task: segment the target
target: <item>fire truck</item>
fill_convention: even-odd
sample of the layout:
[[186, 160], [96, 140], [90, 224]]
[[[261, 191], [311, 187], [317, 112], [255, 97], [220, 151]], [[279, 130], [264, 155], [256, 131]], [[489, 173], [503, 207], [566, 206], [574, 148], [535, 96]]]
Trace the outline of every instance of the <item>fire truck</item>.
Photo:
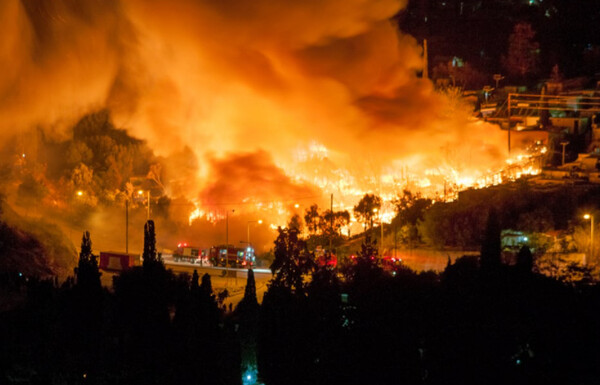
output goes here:
[[240, 248], [232, 245], [220, 245], [211, 247], [209, 251], [209, 256], [210, 260], [214, 266], [223, 266], [241, 268], [248, 268], [254, 266], [255, 262], [254, 249], [250, 246]]
[[337, 265], [337, 257], [334, 253], [329, 251], [325, 249], [320, 245], [316, 247], [314, 254], [316, 262], [318, 266], [323, 267], [335, 268]]
[[178, 244], [176, 250], [173, 254], [173, 260], [176, 262], [184, 262], [193, 264], [197, 264], [205, 266], [210, 266], [211, 264], [209, 256], [209, 249], [203, 249], [199, 247], [189, 245], [184, 242]]

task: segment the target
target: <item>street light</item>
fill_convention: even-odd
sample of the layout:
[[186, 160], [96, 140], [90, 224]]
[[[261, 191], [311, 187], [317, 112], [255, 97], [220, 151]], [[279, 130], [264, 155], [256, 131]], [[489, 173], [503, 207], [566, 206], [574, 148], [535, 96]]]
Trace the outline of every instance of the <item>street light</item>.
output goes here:
[[593, 252], [593, 247], [594, 227], [594, 218], [592, 214], [585, 214], [584, 217], [585, 220], [590, 219], [590, 250], [589, 255], [590, 253], [590, 258], [592, 258]]
[[567, 141], [562, 141], [564, 142], [560, 142], [560, 144], [562, 147], [562, 159], [561, 166], [564, 166], [565, 160], [565, 147], [570, 143]]
[[247, 223], [247, 244], [249, 248], [250, 246], [250, 224], [255, 223], [262, 224], [263, 221], [260, 218], [259, 220], [255, 220], [249, 221]]
[[[148, 190], [147, 193], [147, 220], [151, 219], [150, 218], [150, 190]], [[138, 194], [140, 197], [143, 196], [144, 192], [144, 190], [138, 190]]]
[[380, 225], [381, 235], [380, 244], [380, 248], [382, 248], [383, 238], [383, 231], [382, 214], [379, 210], [378, 208], [373, 208], [373, 212], [376, 216], [379, 212]]
[[[225, 252], [226, 250], [225, 257], [225, 261], [226, 281], [226, 285], [228, 284], [229, 274], [228, 264], [229, 250], [229, 242], [228, 238], [229, 226], [229, 212], [231, 211], [232, 213], [235, 212], [235, 209], [229, 210], [228, 208], [226, 211], [226, 237]], [[236, 276], [236, 281], [237, 279], [237, 274]]]

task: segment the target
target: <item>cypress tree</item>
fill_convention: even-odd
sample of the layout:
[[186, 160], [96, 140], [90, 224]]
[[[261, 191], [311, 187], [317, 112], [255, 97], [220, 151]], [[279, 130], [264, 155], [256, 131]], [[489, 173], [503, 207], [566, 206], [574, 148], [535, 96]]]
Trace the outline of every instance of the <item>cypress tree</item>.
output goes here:
[[149, 219], [145, 224], [144, 229], [144, 239], [143, 262], [143, 266], [146, 268], [155, 265], [160, 262], [156, 249], [156, 239], [154, 221]]
[[83, 233], [79, 257], [78, 266], [75, 270], [77, 281], [77, 285], [81, 287], [92, 288], [101, 288], [100, 278], [100, 274], [96, 257], [92, 253], [92, 244], [90, 234], [87, 230]]
[[209, 274], [205, 273], [202, 278], [202, 280], [199, 289], [200, 287], [200, 294], [201, 292], [203, 296], [212, 296], [213, 291], [212, 287], [211, 278]]
[[529, 248], [525, 244], [519, 251], [517, 255], [516, 267], [518, 271], [524, 274], [531, 274], [533, 267], [533, 256]]
[[194, 269], [191, 281], [191, 289], [192, 293], [194, 293], [198, 291], [199, 287], [199, 277], [198, 273], [196, 269]]
[[248, 271], [247, 282], [245, 289], [244, 297], [241, 301], [249, 305], [258, 305], [256, 294], [256, 287], [254, 275], [253, 270], [249, 269]]
[[491, 271], [497, 269], [501, 263], [501, 231], [497, 213], [495, 209], [491, 209], [488, 216], [484, 237], [481, 250], [481, 269], [485, 271]]

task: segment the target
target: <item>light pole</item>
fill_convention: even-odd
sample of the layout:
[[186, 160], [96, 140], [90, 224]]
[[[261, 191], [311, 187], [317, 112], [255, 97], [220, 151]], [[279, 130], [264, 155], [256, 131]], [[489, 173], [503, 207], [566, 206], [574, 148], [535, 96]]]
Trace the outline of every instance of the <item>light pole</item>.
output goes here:
[[382, 248], [383, 239], [383, 235], [382, 216], [382, 212], [377, 208], [373, 208], [373, 212], [375, 215], [379, 215], [381, 236], [380, 243], [379, 247]]
[[129, 218], [128, 214], [129, 202], [129, 198], [128, 196], [125, 202], [125, 206], [126, 210], [125, 214], [126, 224], [125, 222], [126, 248], [126, 254], [128, 254], [128, 228]]
[[372, 209], [373, 215], [371, 218], [371, 229], [373, 229], [373, 216], [377, 215], [378, 211], [379, 211], [377, 207], [376, 207]]
[[[150, 218], [150, 190], [147, 190], [147, 220], [151, 219]], [[141, 196], [143, 195], [144, 191], [142, 190], [138, 190], [138, 195]]]
[[562, 161], [561, 166], [564, 166], [565, 160], [565, 147], [570, 143], [567, 141], [562, 141], [564, 142], [560, 142], [560, 144], [562, 147]]
[[247, 244], [249, 248], [250, 246], [250, 224], [255, 223], [262, 224], [262, 220], [260, 218], [259, 220], [255, 220], [249, 221], [247, 223]]
[[[226, 210], [226, 237], [225, 252], [226, 250], [225, 257], [226, 284], [227, 286], [229, 276], [228, 263], [229, 252], [228, 233], [228, 227], [229, 229], [228, 223], [229, 213], [230, 209]], [[234, 209], [230, 211], [232, 212], [232, 213], [236, 211]]]
[[593, 247], [594, 227], [594, 218], [592, 214], [585, 214], [584, 217], [584, 219], [590, 219], [590, 250], [589, 255], [590, 253], [590, 258], [592, 258], [593, 252]]

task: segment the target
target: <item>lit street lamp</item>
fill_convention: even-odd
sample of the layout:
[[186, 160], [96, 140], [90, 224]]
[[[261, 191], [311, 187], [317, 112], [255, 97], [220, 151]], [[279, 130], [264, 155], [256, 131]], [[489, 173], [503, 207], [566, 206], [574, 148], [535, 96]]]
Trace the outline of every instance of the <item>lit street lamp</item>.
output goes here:
[[[148, 190], [147, 193], [147, 220], [151, 219], [150, 218], [150, 190]], [[144, 191], [142, 190], [138, 190], [138, 195], [141, 197], [144, 193]]]
[[564, 142], [560, 142], [560, 144], [562, 147], [562, 160], [561, 165], [564, 166], [565, 162], [565, 147], [570, 143], [567, 141], [562, 141]]
[[383, 223], [382, 212], [380, 212], [378, 208], [373, 208], [373, 213], [377, 216], [379, 212], [380, 226], [381, 236], [379, 247], [381, 248], [381, 251], [383, 251], [382, 247], [383, 239]]
[[590, 250], [589, 255], [591, 259], [592, 257], [593, 253], [593, 249], [594, 229], [594, 219], [593, 215], [589, 214], [585, 214], [584, 217], [585, 220], [590, 219]]
[[255, 223], [262, 224], [262, 220], [260, 219], [258, 220], [248, 221], [247, 224], [247, 244], [249, 248], [250, 246], [250, 224]]

